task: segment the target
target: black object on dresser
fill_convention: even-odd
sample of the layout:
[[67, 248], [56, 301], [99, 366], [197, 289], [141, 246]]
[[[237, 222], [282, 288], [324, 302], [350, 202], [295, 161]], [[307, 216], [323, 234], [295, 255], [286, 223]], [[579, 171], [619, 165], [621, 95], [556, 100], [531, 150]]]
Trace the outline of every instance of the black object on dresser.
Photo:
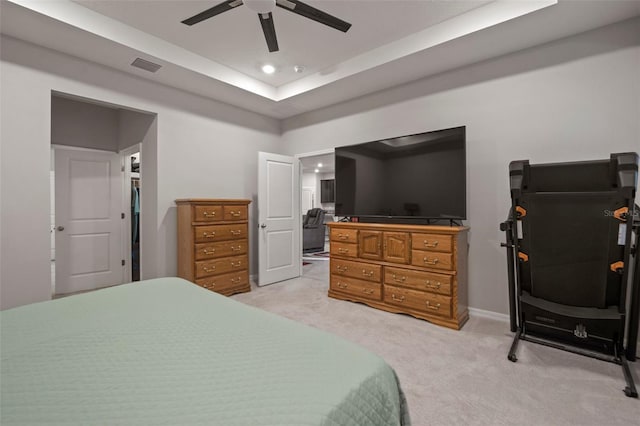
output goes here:
[[622, 366], [627, 385], [624, 391], [627, 396], [637, 398], [638, 394], [627, 361], [636, 361], [638, 326], [638, 308], [640, 301], [638, 254], [640, 223], [640, 209], [635, 203], [638, 175], [638, 153], [618, 153], [606, 160], [532, 165], [527, 160], [511, 162], [509, 168], [512, 205], [507, 221], [501, 224], [501, 230], [505, 231], [508, 263], [511, 331], [516, 333], [508, 358], [515, 363], [517, 344], [522, 339], [616, 363]]

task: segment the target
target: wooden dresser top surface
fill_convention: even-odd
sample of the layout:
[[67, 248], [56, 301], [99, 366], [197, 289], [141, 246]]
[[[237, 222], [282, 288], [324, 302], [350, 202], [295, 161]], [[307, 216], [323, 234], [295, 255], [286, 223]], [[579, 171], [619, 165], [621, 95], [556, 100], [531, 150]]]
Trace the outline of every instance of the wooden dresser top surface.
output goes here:
[[175, 200], [176, 204], [209, 204], [213, 205], [222, 204], [241, 204], [248, 205], [252, 201], [248, 199], [220, 199], [198, 198], [189, 198], [187, 199], [179, 199]]
[[330, 222], [326, 224], [332, 228], [339, 228], [364, 229], [379, 230], [392, 229], [396, 231], [423, 232], [428, 232], [454, 234], [467, 231], [470, 228], [466, 226], [454, 226], [432, 225], [399, 224], [372, 223], [353, 222]]

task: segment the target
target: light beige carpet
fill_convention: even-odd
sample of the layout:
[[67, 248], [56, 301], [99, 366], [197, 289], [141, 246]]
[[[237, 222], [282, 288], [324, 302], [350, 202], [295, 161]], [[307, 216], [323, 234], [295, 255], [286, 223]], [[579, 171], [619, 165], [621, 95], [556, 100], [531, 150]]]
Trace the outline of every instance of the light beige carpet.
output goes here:
[[[412, 421], [415, 426], [436, 425], [640, 425], [640, 400], [626, 397], [622, 391], [625, 383], [620, 366], [528, 342], [520, 342], [517, 364], [508, 361], [506, 356], [513, 338], [507, 322], [472, 315], [468, 323], [459, 331], [449, 330], [409, 316], [387, 313], [358, 304], [327, 298], [329, 262], [316, 261], [304, 266], [304, 277], [259, 288], [254, 287], [251, 292], [232, 296], [237, 300], [341, 336], [380, 355], [396, 370], [407, 397]], [[640, 361], [631, 364], [636, 381], [640, 380]]]

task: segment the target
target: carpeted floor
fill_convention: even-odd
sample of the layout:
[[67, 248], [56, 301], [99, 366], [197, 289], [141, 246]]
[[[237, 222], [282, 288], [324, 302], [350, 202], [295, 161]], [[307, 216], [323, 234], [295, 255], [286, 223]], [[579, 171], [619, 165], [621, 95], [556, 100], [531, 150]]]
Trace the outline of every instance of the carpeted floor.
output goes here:
[[[407, 316], [387, 313], [358, 304], [327, 298], [329, 262], [316, 261], [304, 266], [304, 277], [260, 288], [254, 287], [251, 292], [232, 296], [237, 300], [341, 336], [365, 347], [384, 358], [396, 371], [406, 394], [414, 426], [443, 425], [640, 425], [640, 400], [626, 397], [622, 391], [625, 385], [621, 368], [617, 365], [526, 342], [520, 342], [517, 363], [508, 362], [506, 356], [513, 338], [507, 322], [472, 315], [468, 323], [458, 332]], [[636, 381], [640, 380], [640, 362], [631, 363]]]

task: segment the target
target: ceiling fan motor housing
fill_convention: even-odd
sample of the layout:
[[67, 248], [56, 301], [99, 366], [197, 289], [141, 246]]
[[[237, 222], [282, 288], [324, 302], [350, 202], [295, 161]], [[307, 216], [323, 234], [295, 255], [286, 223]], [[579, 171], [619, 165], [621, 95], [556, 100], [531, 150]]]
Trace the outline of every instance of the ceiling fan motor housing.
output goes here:
[[248, 8], [257, 13], [264, 14], [271, 12], [276, 8], [276, 0], [243, 0], [243, 2]]

